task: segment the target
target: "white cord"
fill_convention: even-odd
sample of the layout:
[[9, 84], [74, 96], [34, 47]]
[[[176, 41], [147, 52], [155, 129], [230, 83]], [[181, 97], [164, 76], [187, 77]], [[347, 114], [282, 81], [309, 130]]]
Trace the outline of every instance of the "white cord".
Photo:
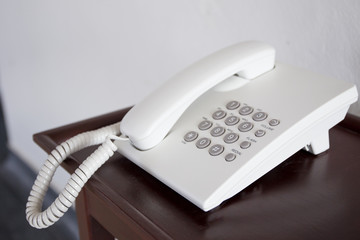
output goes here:
[[[41, 229], [52, 225], [70, 208], [84, 185], [97, 169], [107, 161], [114, 153], [117, 149], [116, 145], [111, 140], [113, 139], [128, 140], [127, 138], [117, 137], [120, 133], [120, 123], [116, 123], [93, 131], [84, 132], [73, 137], [56, 147], [49, 155], [45, 163], [41, 168], [30, 193], [26, 207], [26, 218], [32, 227]], [[45, 210], [41, 211], [44, 198], [50, 183], [55, 172], [63, 160], [67, 158], [71, 154], [89, 146], [101, 144], [98, 149], [93, 152], [74, 172], [64, 188], [55, 201]]]

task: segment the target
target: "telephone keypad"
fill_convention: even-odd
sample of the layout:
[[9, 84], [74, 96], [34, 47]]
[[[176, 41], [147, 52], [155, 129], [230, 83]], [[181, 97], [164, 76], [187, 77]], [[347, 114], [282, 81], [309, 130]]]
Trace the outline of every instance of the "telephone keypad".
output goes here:
[[[246, 104], [237, 111], [241, 104], [240, 102], [234, 100], [229, 102], [225, 105], [226, 110], [219, 109], [213, 112], [211, 116], [214, 121], [204, 120], [199, 123], [197, 127], [203, 132], [190, 131], [185, 134], [184, 139], [187, 142], [191, 142], [197, 140], [195, 144], [197, 148], [202, 149], [208, 148], [208, 153], [212, 156], [217, 156], [225, 152], [224, 158], [226, 162], [231, 162], [236, 159], [237, 155], [241, 155], [241, 151], [248, 151], [252, 144], [257, 144], [258, 141], [252, 138], [254, 136], [258, 138], [264, 137], [267, 133], [267, 130], [272, 131], [276, 128], [269, 128], [274, 127], [280, 124], [280, 120], [272, 117], [267, 123], [262, 122], [270, 116], [266, 112], [259, 110], [253, 114], [255, 108], [251, 107]], [[212, 140], [211, 137], [218, 137], [224, 135], [222, 139], [226, 146], [222, 145], [219, 141], [214, 139], [214, 143], [211, 147]], [[198, 138], [201, 133], [205, 133], [205, 137]], [[206, 130], [209, 130], [208, 135], [206, 137]], [[211, 129], [211, 128], [215, 124], [217, 125]], [[204, 117], [206, 120], [208, 117]]]

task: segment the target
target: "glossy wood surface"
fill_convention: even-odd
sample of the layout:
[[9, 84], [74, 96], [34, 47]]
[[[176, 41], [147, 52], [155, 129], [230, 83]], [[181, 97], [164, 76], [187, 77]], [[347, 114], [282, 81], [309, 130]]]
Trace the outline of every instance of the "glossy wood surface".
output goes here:
[[[282, 239], [360, 239], [360, 119], [349, 114], [344, 122], [330, 130], [330, 150], [315, 157], [304, 151], [300, 151], [231, 199], [209, 212], [203, 212], [166, 186], [122, 156], [118, 153], [94, 174], [85, 186], [77, 201], [77, 210], [81, 239], [112, 239], [113, 235], [120, 239]], [[57, 144], [78, 133], [110, 124], [119, 121], [128, 109], [118, 111], [33, 135], [34, 139], [46, 152], [50, 152]], [[90, 147], [73, 155], [61, 165], [71, 174], [76, 168], [96, 147]]]

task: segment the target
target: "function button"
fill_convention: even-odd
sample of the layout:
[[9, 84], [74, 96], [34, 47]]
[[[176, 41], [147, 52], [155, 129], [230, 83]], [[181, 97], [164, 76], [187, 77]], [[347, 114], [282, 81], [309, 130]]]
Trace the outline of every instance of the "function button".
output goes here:
[[199, 129], [202, 130], [206, 130], [212, 127], [212, 122], [207, 120], [205, 120], [201, 122], [200, 123], [198, 126]]
[[253, 112], [253, 108], [249, 106], [245, 106], [241, 108], [240, 107], [239, 113], [242, 115], [248, 115], [252, 113]]
[[231, 101], [227, 103], [226, 106], [227, 109], [232, 110], [237, 109], [240, 105], [241, 104], [237, 101]]
[[200, 149], [206, 148], [206, 147], [210, 145], [211, 142], [210, 139], [206, 138], [201, 138], [196, 142], [196, 146]]
[[252, 144], [248, 141], [244, 141], [240, 143], [240, 147], [243, 149], [246, 149], [250, 147], [251, 145]]
[[272, 126], [276, 126], [281, 122], [277, 119], [272, 119], [269, 121], [269, 125]]
[[266, 114], [268, 113], [262, 112], [258, 112], [256, 113], [252, 116], [252, 119], [255, 121], [262, 121], [266, 119], [268, 115]]
[[224, 142], [227, 143], [233, 143], [237, 141], [239, 137], [239, 135], [235, 133], [229, 133], [225, 135], [224, 138]]
[[184, 139], [186, 142], [191, 142], [195, 140], [198, 136], [198, 133], [194, 131], [189, 131], [189, 132], [185, 134]]
[[230, 116], [225, 119], [225, 124], [229, 126], [232, 126], [238, 123], [240, 120], [238, 117], [234, 116]]
[[210, 134], [215, 137], [217, 137], [223, 135], [225, 132], [225, 128], [218, 126], [219, 127], [215, 127], [211, 130]]
[[266, 131], [261, 129], [255, 131], [255, 136], [257, 137], [261, 137], [265, 135], [266, 133]]
[[219, 144], [216, 144], [212, 146], [209, 149], [209, 151], [210, 155], [215, 156], [219, 155], [220, 154], [224, 151], [224, 147], [223, 146]]
[[212, 116], [213, 118], [213, 119], [217, 120], [222, 119], [226, 116], [226, 112], [222, 110], [217, 110], [219, 111], [214, 112]]
[[236, 156], [234, 153], [229, 153], [225, 156], [225, 160], [228, 162], [232, 162], [231, 161], [235, 160]]
[[242, 132], [246, 132], [251, 130], [252, 129], [254, 125], [250, 122], [243, 122], [238, 126], [238, 130]]

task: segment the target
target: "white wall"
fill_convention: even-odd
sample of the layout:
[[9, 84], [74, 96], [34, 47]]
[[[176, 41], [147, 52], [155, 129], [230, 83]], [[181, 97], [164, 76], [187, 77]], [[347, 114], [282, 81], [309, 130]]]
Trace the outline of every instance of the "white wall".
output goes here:
[[[276, 0], [272, 1], [260, 0], [218, 0], [146, 1], [134, 0], [130, 1], [108, 0], [103, 1], [67, 0], [60, 1], [38, 0], [29, 1], [23, 0], [0, 0], [0, 88], [5, 110], [11, 148], [25, 159], [32, 168], [38, 170], [45, 157], [44, 152], [32, 142], [32, 134], [48, 129], [122, 108], [136, 103], [157, 86], [190, 63], [218, 49], [240, 41], [252, 39], [268, 42], [277, 48], [277, 61], [289, 63], [360, 85], [360, 1], [354, 0], [341, 1], [331, 0]], [[62, 172], [55, 177], [55, 188], [59, 189], [65, 182], [66, 173]], [[352, 106], [351, 112], [360, 116], [360, 104]]]

